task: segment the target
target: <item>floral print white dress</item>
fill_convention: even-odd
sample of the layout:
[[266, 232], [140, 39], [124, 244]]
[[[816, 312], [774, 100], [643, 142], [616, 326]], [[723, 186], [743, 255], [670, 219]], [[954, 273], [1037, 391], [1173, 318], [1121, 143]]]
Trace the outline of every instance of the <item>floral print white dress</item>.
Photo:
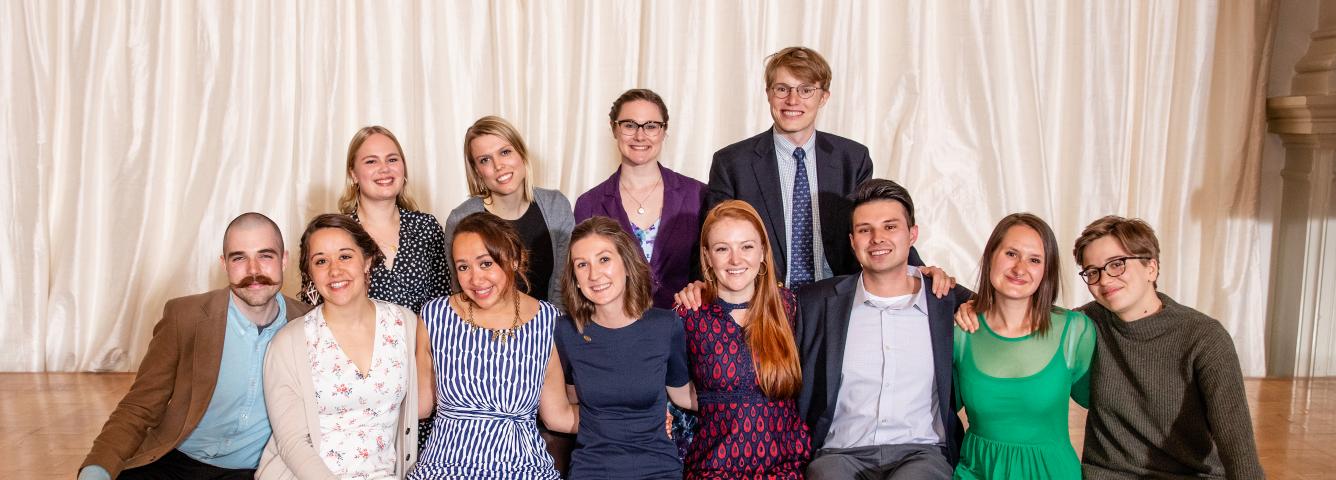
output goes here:
[[370, 369], [363, 375], [340, 347], [321, 314], [308, 317], [304, 326], [310, 357], [320, 429], [320, 455], [332, 472], [341, 478], [368, 479], [395, 478], [395, 438], [400, 406], [405, 395], [411, 371], [407, 361], [411, 346], [406, 345], [404, 319], [386, 304], [376, 299], [376, 320], [375, 341]]

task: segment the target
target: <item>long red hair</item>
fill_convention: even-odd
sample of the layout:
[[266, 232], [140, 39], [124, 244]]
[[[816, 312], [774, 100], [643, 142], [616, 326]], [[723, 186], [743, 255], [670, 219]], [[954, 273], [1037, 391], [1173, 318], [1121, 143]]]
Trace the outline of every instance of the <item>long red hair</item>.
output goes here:
[[708, 241], [710, 232], [723, 219], [734, 219], [749, 223], [758, 233], [763, 250], [762, 264], [754, 286], [754, 294], [750, 303], [749, 318], [744, 329], [746, 341], [751, 350], [758, 386], [766, 396], [772, 399], [784, 399], [796, 397], [801, 387], [801, 369], [791, 323], [786, 313], [776, 277], [772, 252], [767, 233], [757, 211], [745, 201], [729, 200], [717, 205], [709, 212], [702, 225], [700, 240], [700, 260], [707, 285], [704, 293], [707, 301], [717, 297], [717, 288], [708, 258]]

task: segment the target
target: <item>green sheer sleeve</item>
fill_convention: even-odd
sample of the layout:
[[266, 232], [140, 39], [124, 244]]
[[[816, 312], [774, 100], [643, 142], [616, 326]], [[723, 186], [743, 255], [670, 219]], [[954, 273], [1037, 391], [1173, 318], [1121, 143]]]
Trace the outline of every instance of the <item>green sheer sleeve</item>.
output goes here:
[[1091, 320], [1083, 314], [1075, 311], [1065, 311], [1065, 320], [1068, 324], [1064, 342], [1065, 359], [1070, 373], [1072, 388], [1070, 397], [1083, 407], [1089, 407], [1089, 376], [1094, 353], [1097, 343], [1096, 330]]
[[[953, 330], [953, 365], [957, 366], [961, 364], [962, 359], [967, 346], [968, 334], [959, 327], [957, 325]], [[961, 390], [959, 379], [959, 375], [953, 372], [953, 405], [954, 411], [958, 412], [964, 407], [962, 398], [960, 394]], [[979, 320], [982, 321], [982, 316]]]

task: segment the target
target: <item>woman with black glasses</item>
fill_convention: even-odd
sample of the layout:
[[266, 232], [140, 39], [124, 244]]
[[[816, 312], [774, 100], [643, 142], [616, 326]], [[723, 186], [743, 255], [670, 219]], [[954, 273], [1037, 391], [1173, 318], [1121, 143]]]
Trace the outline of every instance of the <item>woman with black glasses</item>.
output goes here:
[[[703, 213], [702, 206], [707, 187], [703, 183], [664, 167], [658, 160], [668, 130], [668, 110], [662, 98], [649, 89], [633, 89], [625, 92], [615, 100], [609, 113], [611, 132], [621, 155], [620, 167], [604, 182], [581, 195], [575, 204], [574, 215], [577, 223], [596, 216], [608, 217], [616, 221], [633, 240], [649, 266], [652, 307], [668, 309], [674, 305], [673, 295], [700, 275], [697, 245]], [[678, 448], [680, 456], [684, 456], [698, 418], [671, 406], [670, 433]]]
[[621, 154], [620, 167], [604, 182], [581, 195], [576, 202], [574, 211], [575, 221], [580, 222], [594, 216], [603, 216], [615, 219], [636, 242], [651, 268], [653, 304], [655, 308], [672, 308], [674, 294], [688, 284], [698, 263], [695, 247], [703, 214], [701, 207], [706, 188], [705, 184], [664, 167], [658, 160], [668, 129], [668, 110], [662, 98], [652, 90], [632, 88], [614, 100], [609, 116], [612, 136]]

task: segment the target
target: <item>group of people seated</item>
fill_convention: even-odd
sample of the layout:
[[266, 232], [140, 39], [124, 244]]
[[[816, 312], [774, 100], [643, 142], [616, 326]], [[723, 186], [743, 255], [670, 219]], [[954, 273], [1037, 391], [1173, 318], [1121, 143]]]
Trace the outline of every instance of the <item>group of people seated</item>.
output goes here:
[[[764, 81], [774, 127], [715, 152], [707, 184], [672, 171], [658, 162], [670, 121], [664, 101], [651, 90], [631, 89], [613, 101], [608, 126], [622, 156], [619, 169], [572, 204], [561, 193], [531, 184], [530, 152], [515, 127], [498, 116], [482, 117], [464, 133], [464, 167], [471, 196], [440, 222], [418, 209], [409, 192], [406, 160], [396, 137], [382, 126], [361, 128], [348, 145], [346, 188], [335, 212], [314, 217], [299, 238], [300, 300], [280, 293], [289, 256], [279, 227], [262, 213], [242, 213], [226, 227], [221, 258], [228, 287], [168, 301], [130, 391], [110, 416], [79, 471], [79, 479], [224, 479], [433, 478], [519, 479], [1262, 478], [1238, 361], [1231, 339], [1220, 323], [1158, 291], [1160, 246], [1149, 224], [1112, 215], [1095, 220], [1081, 232], [1072, 252], [1095, 301], [1071, 310], [1055, 305], [1062, 279], [1059, 245], [1045, 220], [1022, 212], [999, 221], [982, 252], [976, 293], [937, 267], [926, 267], [914, 247], [921, 231], [909, 191], [891, 180], [875, 179], [866, 146], [816, 129], [816, 117], [830, 95], [831, 68], [815, 50], [791, 46], [768, 57]], [[1088, 410], [1083, 455], [1079, 459], [1068, 434], [1069, 398]]]

